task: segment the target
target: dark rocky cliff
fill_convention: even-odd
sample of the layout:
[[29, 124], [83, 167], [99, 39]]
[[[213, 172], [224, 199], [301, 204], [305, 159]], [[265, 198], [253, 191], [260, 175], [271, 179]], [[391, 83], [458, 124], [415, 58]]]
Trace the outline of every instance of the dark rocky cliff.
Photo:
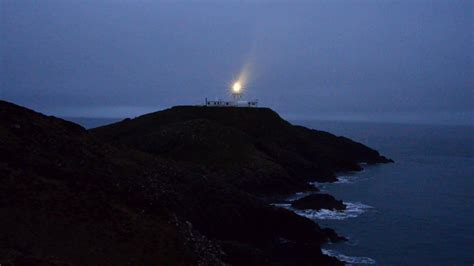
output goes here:
[[[341, 265], [336, 259], [323, 255], [319, 247], [324, 242], [339, 239], [333, 230], [321, 228], [313, 222], [289, 211], [271, 206], [261, 200], [258, 195], [291, 192], [306, 186], [306, 180], [316, 178], [327, 180], [334, 171], [356, 169], [358, 161], [379, 162], [385, 161], [376, 152], [356, 143], [324, 133], [291, 126], [269, 109], [209, 110], [205, 108], [181, 107], [160, 112], [88, 132], [78, 125], [53, 117], [49, 117], [4, 101], [0, 101], [0, 240], [0, 264], [6, 265], [222, 265], [226, 263], [236, 265]], [[316, 171], [309, 176], [299, 177], [300, 172], [310, 174], [312, 170]], [[344, 156], [344, 143], [348, 145]]]
[[344, 137], [338, 137], [326, 132], [308, 129], [300, 126], [294, 126], [279, 117], [277, 113], [267, 108], [217, 108], [186, 106], [180, 106], [91, 130], [93, 134], [105, 142], [122, 145], [178, 161], [200, 166], [208, 172], [225, 180], [248, 192], [260, 195], [292, 192], [311, 189], [308, 185], [308, 181], [334, 181], [336, 172], [343, 171], [360, 170], [358, 163], [385, 163], [390, 161], [374, 150]]
[[99, 143], [83, 128], [75, 124], [52, 117], [48, 117], [6, 102], [0, 101], [0, 205], [0, 264], [7, 265], [188, 265], [200, 263], [220, 264], [220, 250], [213, 243], [197, 233], [193, 235], [186, 222], [177, 218], [167, 207], [168, 194], [174, 193], [170, 179], [182, 174], [171, 165], [142, 153], [119, 149]]

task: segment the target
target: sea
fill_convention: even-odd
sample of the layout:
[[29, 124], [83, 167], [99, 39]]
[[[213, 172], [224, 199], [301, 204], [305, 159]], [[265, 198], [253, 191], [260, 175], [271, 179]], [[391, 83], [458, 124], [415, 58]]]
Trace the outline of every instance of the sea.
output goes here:
[[341, 173], [336, 183], [328, 184], [314, 184], [322, 190], [344, 201], [348, 208], [344, 213], [325, 211], [302, 214], [318, 222], [321, 226], [333, 228], [340, 234], [349, 238], [347, 242], [327, 245], [323, 247], [325, 253], [336, 257], [350, 265], [474, 265], [474, 126], [458, 126], [326, 121], [292, 121], [293, 123], [347, 137], [376, 149], [382, 154], [394, 160], [396, 163], [371, 166], [365, 165], [363, 172]]
[[[362, 165], [364, 169], [360, 172], [340, 173], [337, 182], [329, 184], [325, 183], [314, 183], [313, 185], [345, 202], [348, 210], [342, 212], [322, 210], [317, 212], [311, 211], [297, 213], [315, 221], [322, 226], [333, 228], [341, 235], [347, 237], [349, 241], [324, 245], [323, 252], [336, 257], [349, 265], [474, 265], [474, 126], [456, 126], [417, 124], [406, 124], [313, 120], [296, 120], [292, 123], [350, 138], [378, 150], [381, 154], [394, 160], [396, 163], [370, 166]], [[120, 119], [70, 119], [88, 128], [119, 121]], [[305, 195], [295, 194], [294, 199]]]

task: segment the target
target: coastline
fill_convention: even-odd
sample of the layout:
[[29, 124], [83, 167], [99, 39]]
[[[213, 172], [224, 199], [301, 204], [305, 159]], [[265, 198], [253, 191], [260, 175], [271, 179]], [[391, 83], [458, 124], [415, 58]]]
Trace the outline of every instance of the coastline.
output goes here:
[[[334, 166], [331, 170], [324, 172], [324, 175], [319, 174], [317, 178], [313, 178], [305, 179], [304, 184], [293, 188], [287, 187], [283, 190], [278, 189], [264, 193], [256, 192], [257, 196], [269, 204], [278, 207], [286, 207], [272, 204], [276, 199], [280, 199], [286, 195], [299, 195], [299, 198], [320, 192], [318, 187], [314, 184], [318, 182], [329, 183], [334, 183], [339, 182], [338, 175], [363, 171], [363, 166], [387, 163], [393, 163], [393, 160], [381, 156], [376, 159], [372, 158], [365, 161], [360, 159], [355, 159], [358, 163], [348, 166]], [[231, 125], [239, 124], [232, 113], [239, 111], [246, 111], [238, 116], [246, 117], [243, 119], [250, 119], [250, 125], [252, 125], [252, 118], [244, 113], [248, 111], [264, 112], [267, 121], [263, 124], [269, 126], [281, 123], [284, 127], [291, 126], [299, 130], [308, 131], [303, 134], [314, 133], [320, 134], [320, 131], [315, 130], [296, 125], [290, 125], [276, 114], [265, 114], [265, 108], [261, 109], [247, 110], [230, 109], [224, 110], [230, 114], [217, 116], [207, 108], [198, 108], [186, 106], [181, 106], [162, 111], [155, 114], [146, 115], [142, 118], [139, 117], [145, 125], [140, 125], [141, 129], [153, 124], [144, 119], [151, 121], [152, 115], [154, 116], [154, 123], [161, 123], [157, 115], [164, 115], [166, 123], [169, 123], [170, 115], [174, 110], [178, 113], [177, 118], [170, 118], [174, 123], [181, 120], [182, 112], [190, 120], [189, 116], [193, 117], [209, 119], [220, 122], [225, 121], [225, 125]], [[344, 219], [358, 216], [371, 206], [369, 206], [359, 203], [346, 202], [347, 210], [340, 212], [341, 211], [321, 209], [317, 211], [297, 210], [288, 207], [284, 208], [301, 217], [309, 219], [318, 227], [318, 218], [327, 219]], [[323, 243], [334, 243], [347, 240], [344, 236], [340, 236], [332, 228], [323, 228], [329, 235]], [[245, 132], [252, 135], [256, 134], [254, 129], [247, 124], [243, 126]], [[261, 133], [257, 133], [257, 136], [263, 135], [268, 137], [269, 132], [267, 128]], [[322, 137], [333, 137], [333, 135], [321, 131]], [[123, 131], [123, 129], [118, 129], [113, 124], [112, 127], [108, 126], [113, 131]], [[299, 173], [305, 175], [311, 175], [311, 170], [307, 170]], [[338, 259], [342, 261], [347, 258], [339, 256]], [[125, 123], [120, 123], [123, 127], [130, 121], [125, 121]], [[329, 256], [330, 254], [321, 249], [324, 254]], [[337, 138], [343, 140], [349, 140], [343, 137]], [[358, 143], [355, 146], [362, 147], [364, 146]], [[137, 126], [136, 121], [132, 128]], [[258, 115], [258, 120], [263, 118]], [[104, 130], [99, 128], [99, 133]], [[373, 153], [379, 156], [378, 152]], [[226, 120], [221, 119], [226, 116]], [[294, 196], [292, 200], [297, 200]], [[92, 132], [97, 131], [94, 128]], [[330, 201], [336, 201], [335, 198]], [[132, 143], [136, 148], [136, 144]], [[176, 113], [171, 115], [176, 116]]]
[[[268, 108], [236, 108], [216, 109], [190, 106], [176, 107], [87, 131], [78, 125], [5, 102], [0, 102], [1, 127], [4, 141], [0, 142], [1, 158], [0, 170], [9, 178], [0, 181], [5, 188], [23, 193], [21, 197], [3, 196], [10, 204], [4, 215], [17, 217], [17, 224], [2, 224], [7, 232], [17, 232], [26, 226], [45, 233], [29, 237], [35, 259], [50, 261], [43, 255], [58, 251], [52, 246], [37, 246], [33, 243], [45, 242], [62, 243], [56, 227], [42, 227], [44, 223], [54, 220], [54, 213], [68, 211], [65, 220], [58, 220], [70, 235], [85, 225], [95, 230], [81, 229], [84, 236], [95, 240], [97, 246], [82, 246], [75, 254], [94, 252], [105, 248], [100, 245], [107, 245], [111, 253], [122, 245], [133, 245], [121, 257], [135, 258], [140, 246], [130, 240], [147, 241], [147, 255], [142, 259], [151, 260], [158, 255], [159, 262], [171, 259], [163, 255], [175, 250], [172, 259], [177, 263], [183, 260], [203, 263], [243, 265], [313, 265], [317, 263], [328, 265], [341, 265], [340, 261], [322, 253], [321, 244], [342, 239], [335, 231], [285, 209], [269, 206], [262, 198], [271, 195], [277, 195], [304, 190], [317, 190], [308, 182], [319, 181], [324, 182], [336, 180], [334, 173], [347, 170], [360, 170], [359, 162], [386, 163], [391, 161], [370, 148], [346, 138], [336, 136], [329, 133], [292, 125]], [[26, 258], [27, 253], [16, 249], [8, 252], [7, 262]], [[61, 261], [76, 263], [83, 258], [64, 254]], [[15, 234], [5, 237], [12, 245], [25, 239]], [[336, 201], [332, 196], [312, 200], [310, 204]], [[153, 249], [153, 241], [160, 243], [175, 242], [177, 248], [161, 245]], [[111, 254], [85, 258], [90, 262], [107, 259]], [[31, 213], [36, 213], [39, 223], [29, 224]], [[88, 202], [78, 212], [78, 201]], [[134, 228], [130, 233], [127, 228], [133, 220]], [[66, 245], [62, 248], [66, 254], [72, 248]], [[44, 200], [38, 209], [37, 198]], [[107, 231], [106, 235], [96, 234], [97, 231]], [[103, 205], [93, 204], [98, 198]], [[106, 222], [111, 219], [119, 222], [112, 224]], [[155, 231], [147, 234], [152, 224]], [[89, 216], [89, 212], [102, 215]], [[22, 173], [19, 180], [16, 176], [18, 172]], [[160, 229], [170, 234], [159, 233]], [[138, 214], [144, 218], [135, 219]]]
[[[348, 202], [344, 201], [346, 208], [343, 210], [338, 210], [323, 208], [317, 210], [305, 209], [307, 210], [295, 209], [291, 203], [293, 202], [312, 195], [322, 193], [329, 193], [323, 189], [324, 185], [345, 184], [349, 184], [360, 181], [351, 180], [348, 176], [351, 176], [365, 170], [363, 169], [358, 171], [341, 172], [336, 176], [337, 180], [336, 181], [320, 183], [318, 182], [311, 182], [309, 183], [317, 189], [314, 191], [301, 191], [281, 198], [271, 205], [289, 210], [298, 215], [309, 219], [317, 223], [321, 222], [321, 220], [331, 221], [344, 220], [352, 218], [356, 218], [373, 208], [374, 207], [358, 202]], [[334, 241], [330, 240], [326, 243], [322, 245], [321, 249], [324, 255], [336, 258], [341, 262], [353, 265], [378, 264], [373, 258], [361, 256], [350, 256], [342, 253], [336, 249], [334, 249], [331, 245], [343, 242], [349, 245], [350, 239], [343, 235]], [[363, 163], [359, 165], [364, 166], [369, 164]]]

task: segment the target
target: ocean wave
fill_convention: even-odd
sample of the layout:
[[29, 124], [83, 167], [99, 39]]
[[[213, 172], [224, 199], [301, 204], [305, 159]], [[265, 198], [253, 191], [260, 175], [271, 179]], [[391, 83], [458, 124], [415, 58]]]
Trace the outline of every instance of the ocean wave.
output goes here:
[[373, 259], [368, 257], [359, 257], [349, 256], [345, 255], [333, 250], [323, 249], [322, 248], [322, 253], [328, 256], [335, 257], [341, 261], [346, 263], [347, 265], [360, 264], [374, 264], [377, 262]]
[[337, 176], [337, 181], [330, 183], [326, 183], [314, 182], [310, 182], [309, 184], [315, 187], [320, 189], [334, 184], [350, 184], [369, 179], [366, 177], [362, 177], [354, 175], [350, 175], [348, 176]]
[[342, 220], [350, 218], [354, 218], [357, 217], [368, 210], [373, 208], [371, 206], [356, 202], [357, 203], [347, 202], [343, 202], [346, 206], [346, 210], [341, 211], [324, 209], [318, 210], [319, 211], [313, 210], [298, 210], [291, 207], [291, 204], [287, 203], [281, 203], [271, 204], [274, 206], [285, 208], [294, 212], [299, 215], [310, 219], [317, 220]]
[[353, 183], [355, 179], [354, 177], [350, 176], [339, 176], [338, 178], [337, 176], [337, 181], [334, 183], [339, 184], [346, 184]]
[[364, 179], [357, 176], [337, 176], [337, 181], [331, 182], [316, 182], [318, 181], [309, 182], [309, 184], [319, 189], [323, 189], [327, 186], [329, 186], [335, 184], [351, 184], [358, 181], [362, 180]]
[[291, 204], [287, 203], [271, 203], [270, 205], [283, 208], [287, 209], [292, 210]]
[[367, 177], [362, 177], [354, 175], [350, 175], [352, 176], [341, 176], [337, 177], [337, 180], [339, 180], [334, 183], [337, 184], [350, 184], [362, 181], [365, 181], [371, 178]]

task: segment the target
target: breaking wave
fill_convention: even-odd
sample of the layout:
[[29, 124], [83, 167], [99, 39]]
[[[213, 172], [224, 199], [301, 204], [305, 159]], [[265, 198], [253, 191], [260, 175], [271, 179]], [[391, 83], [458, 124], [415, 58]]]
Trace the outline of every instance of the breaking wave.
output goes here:
[[349, 176], [339, 176], [338, 175], [336, 183], [335, 181], [334, 184], [349, 184], [361, 181], [364, 181], [370, 179], [366, 177], [362, 177], [355, 175], [351, 175]]
[[322, 209], [318, 211], [312, 210], [296, 210], [295, 212], [299, 215], [306, 217], [310, 219], [331, 220], [342, 220], [350, 218], [354, 218], [359, 216], [364, 213], [369, 209], [372, 209], [373, 207], [361, 203], [343, 202], [346, 206], [346, 210], [341, 211], [333, 210]]
[[273, 203], [270, 205], [283, 208], [294, 211], [294, 210], [291, 206], [291, 204], [287, 203]]
[[346, 206], [346, 210], [341, 211], [324, 209], [318, 210], [319, 211], [313, 210], [298, 210], [291, 207], [291, 204], [287, 203], [277, 203], [272, 205], [279, 207], [285, 208], [294, 212], [299, 215], [310, 219], [317, 220], [341, 220], [358, 217], [360, 215], [370, 209], [374, 209], [371, 206], [360, 203], [344, 202]]
[[374, 264], [377, 262], [373, 259], [368, 257], [357, 257], [349, 256], [345, 255], [333, 250], [323, 249], [322, 248], [322, 253], [328, 256], [335, 257], [341, 261], [347, 263], [348, 265], [357, 264]]
[[341, 184], [346, 184], [353, 183], [354, 181], [354, 177], [348, 176], [339, 176], [338, 178], [337, 176], [337, 181], [334, 183]]
[[315, 181], [313, 182], [309, 182], [309, 184], [319, 189], [323, 189], [327, 186], [329, 186], [335, 184], [350, 184], [364, 180], [367, 180], [367, 178], [363, 178], [359, 176], [351, 175], [347, 176], [339, 176], [337, 177], [337, 181], [330, 183], [323, 183]]

